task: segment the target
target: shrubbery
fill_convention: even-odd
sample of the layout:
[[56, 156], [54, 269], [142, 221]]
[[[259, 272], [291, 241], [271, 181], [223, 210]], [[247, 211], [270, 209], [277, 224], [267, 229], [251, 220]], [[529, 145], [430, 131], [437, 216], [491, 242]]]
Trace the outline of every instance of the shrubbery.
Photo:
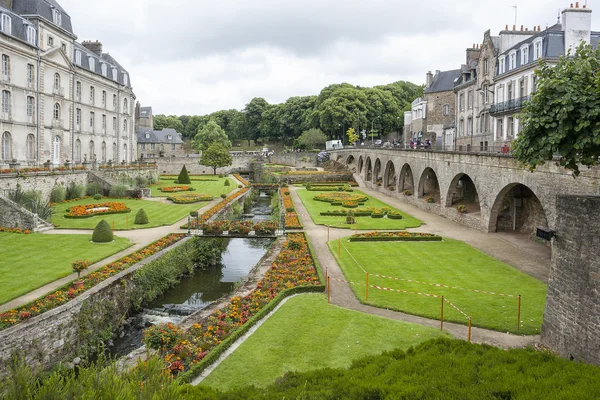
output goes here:
[[84, 197], [84, 196], [86, 192], [86, 187], [83, 185], [73, 183], [75, 182], [70, 182], [72, 183], [66, 188], [66, 200], [70, 200]]
[[64, 202], [66, 199], [66, 188], [61, 185], [57, 185], [53, 187], [53, 188], [50, 195], [50, 201], [53, 203], [57, 203]]
[[230, 186], [231, 184], [229, 180], [230, 179], [226, 179], [224, 182], [224, 186]]
[[86, 188], [86, 195], [89, 196], [93, 196], [97, 194], [103, 194], [103, 190], [101, 185], [97, 183], [89, 183]]
[[94, 230], [92, 237], [92, 241], [96, 243], [103, 243], [112, 242], [114, 238], [113, 233], [110, 226], [105, 220], [101, 220], [97, 225]]
[[125, 197], [128, 187], [124, 185], [115, 185], [111, 187], [110, 192], [110, 197], [117, 198], [121, 198]]
[[94, 200], [100, 200], [102, 199], [102, 195], [100, 194], [95, 194], [93, 197]]
[[141, 209], [137, 212], [135, 219], [135, 224], [140, 225], [144, 225], [149, 223], [148, 217], [144, 209], [143, 208], [139, 208]]
[[189, 177], [188, 172], [185, 165], [184, 165], [181, 170], [179, 175], [177, 179], [178, 182], [176, 183], [183, 184], [191, 184], [191, 181]]

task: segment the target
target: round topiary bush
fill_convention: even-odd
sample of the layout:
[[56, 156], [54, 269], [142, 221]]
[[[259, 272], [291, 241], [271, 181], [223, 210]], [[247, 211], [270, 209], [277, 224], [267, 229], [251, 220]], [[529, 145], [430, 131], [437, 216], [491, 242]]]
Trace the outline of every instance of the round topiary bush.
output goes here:
[[227, 196], [226, 194], [221, 194], [221, 198], [225, 199]]
[[102, 199], [102, 195], [100, 194], [95, 194], [93, 197], [94, 200], [100, 200]]
[[112, 242], [114, 238], [113, 237], [113, 233], [110, 226], [105, 220], [101, 220], [97, 225], [94, 230], [92, 238], [92, 241], [96, 243], [103, 243]]
[[224, 186], [230, 186], [230, 182], [229, 179], [226, 179], [224, 182]]
[[239, 186], [238, 184], [238, 188], [241, 189], [243, 188], [243, 185], [240, 184]]
[[148, 217], [144, 209], [142, 207], [137, 213], [135, 219], [135, 224], [140, 225], [148, 224], [149, 222]]

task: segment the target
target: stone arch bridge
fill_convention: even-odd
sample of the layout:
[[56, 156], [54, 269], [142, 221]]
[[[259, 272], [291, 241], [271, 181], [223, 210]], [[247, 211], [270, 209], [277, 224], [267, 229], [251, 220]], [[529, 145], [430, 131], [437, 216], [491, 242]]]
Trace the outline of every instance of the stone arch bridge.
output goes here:
[[345, 165], [362, 178], [367, 186], [381, 192], [484, 232], [495, 232], [502, 231], [529, 234], [535, 232], [535, 226], [554, 227], [557, 219], [556, 205], [558, 194], [599, 195], [600, 168], [584, 169], [579, 177], [574, 178], [570, 172], [552, 162], [537, 168], [534, 172], [520, 166], [512, 157], [501, 154], [474, 154], [374, 148], [360, 148], [331, 151], [331, 158]]

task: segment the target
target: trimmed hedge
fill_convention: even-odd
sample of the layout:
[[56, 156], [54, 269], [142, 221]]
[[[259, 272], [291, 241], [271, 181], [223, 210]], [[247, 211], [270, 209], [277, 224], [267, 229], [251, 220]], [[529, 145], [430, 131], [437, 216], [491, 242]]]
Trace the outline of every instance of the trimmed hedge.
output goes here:
[[370, 232], [368, 233], [363, 233], [352, 235], [348, 240], [352, 242], [368, 242], [391, 241], [441, 241], [444, 239], [440, 236], [431, 234], [423, 233], [395, 232]]
[[105, 243], [114, 241], [113, 233], [110, 226], [105, 220], [101, 220], [97, 225], [94, 230], [92, 237], [92, 241], [95, 243]]
[[139, 208], [141, 209], [137, 212], [135, 219], [135, 224], [144, 225], [149, 223], [148, 217], [144, 209], [143, 208]]

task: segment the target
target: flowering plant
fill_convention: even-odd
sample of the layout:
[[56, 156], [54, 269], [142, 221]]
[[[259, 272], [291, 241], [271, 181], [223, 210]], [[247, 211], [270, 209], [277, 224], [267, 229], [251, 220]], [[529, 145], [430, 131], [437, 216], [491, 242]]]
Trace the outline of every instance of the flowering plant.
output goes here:
[[78, 273], [78, 280], [80, 277], [81, 272], [88, 268], [91, 264], [91, 262], [87, 260], [78, 260], [73, 262], [72, 263], [72, 267], [73, 271]]
[[127, 207], [124, 203], [120, 202], [109, 202], [105, 203], [91, 204], [84, 205], [80, 205], [74, 206], [68, 209], [65, 215], [66, 218], [88, 218], [97, 215], [102, 215], [123, 213], [127, 213], [131, 212], [131, 209]]
[[173, 195], [166, 198], [169, 200], [176, 204], [189, 204], [199, 202], [204, 202], [213, 200], [213, 197], [209, 195], [204, 194], [188, 193], [181, 194]]
[[21, 234], [25, 234], [27, 235], [32, 233], [29, 229], [11, 228], [4, 227], [0, 227], [0, 232], [13, 233]]
[[172, 186], [168, 187], [163, 187], [159, 188], [160, 191], [165, 192], [170, 192], [168, 193], [174, 192], [191, 191], [195, 190], [194, 189], [188, 186]]

